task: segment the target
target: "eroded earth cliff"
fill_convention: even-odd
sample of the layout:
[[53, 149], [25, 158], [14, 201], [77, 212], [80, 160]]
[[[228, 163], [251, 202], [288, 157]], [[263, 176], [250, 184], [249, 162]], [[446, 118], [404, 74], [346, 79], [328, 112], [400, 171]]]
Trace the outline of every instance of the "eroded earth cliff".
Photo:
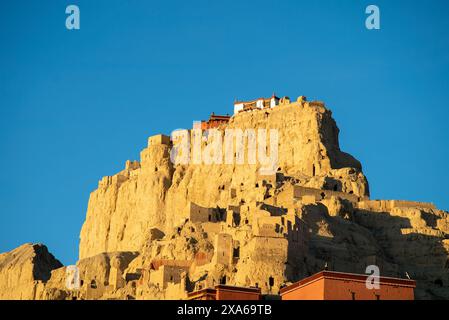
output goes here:
[[240, 112], [218, 128], [223, 133], [228, 129], [275, 129], [279, 132], [278, 159], [276, 171], [270, 175], [260, 173], [258, 164], [173, 164], [169, 156], [174, 143], [166, 136], [150, 136], [148, 146], [141, 153], [140, 161], [127, 161], [124, 170], [112, 176], [104, 177], [90, 196], [86, 219], [81, 230], [79, 253], [80, 288], [67, 289], [66, 269], [46, 251], [43, 259], [35, 259], [37, 245], [26, 245], [0, 256], [0, 298], [49, 299], [184, 299], [188, 292], [222, 283], [246, 287], [257, 286], [267, 295], [277, 295], [280, 287], [322, 270], [325, 266], [334, 271], [364, 273], [367, 265], [378, 265], [382, 275], [404, 278], [406, 274], [417, 280], [416, 299], [449, 298], [449, 236], [449, 215], [428, 203], [391, 200], [370, 200], [368, 184], [359, 161], [340, 150], [338, 139], [339, 131], [330, 111], [321, 102], [307, 102], [301, 96], [295, 103], [283, 98], [280, 105], [273, 108]]

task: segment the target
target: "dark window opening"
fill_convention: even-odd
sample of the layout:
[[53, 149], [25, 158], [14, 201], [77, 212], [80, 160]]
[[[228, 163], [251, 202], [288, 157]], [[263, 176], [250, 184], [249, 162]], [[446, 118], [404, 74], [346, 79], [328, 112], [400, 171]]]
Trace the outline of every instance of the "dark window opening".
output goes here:
[[255, 187], [258, 188], [259, 186], [258, 182], [257, 184], [256, 182]]
[[209, 213], [208, 220], [210, 222], [212, 217], [211, 216]]
[[239, 256], [240, 248], [238, 247], [236, 248], [234, 248], [233, 251], [233, 257], [235, 258], [239, 258]]
[[220, 284], [225, 285], [226, 283], [226, 276], [223, 276], [220, 280]]
[[240, 224], [240, 214], [236, 213], [233, 213], [233, 219], [236, 226], [239, 226]]
[[91, 288], [96, 289], [97, 287], [96, 281], [94, 280], [92, 280], [90, 286]]
[[270, 276], [269, 279], [269, 286], [272, 287], [274, 286], [274, 278]]
[[376, 300], [380, 300], [380, 295], [379, 294], [375, 294]]
[[313, 165], [312, 172], [312, 176], [315, 176], [315, 165]]
[[351, 292], [352, 298], [352, 300], [356, 300], [356, 296], [355, 292]]
[[326, 196], [324, 192], [323, 192], [320, 194], [322, 199], [325, 199], [325, 195]]
[[338, 185], [334, 185], [333, 189], [334, 191], [338, 191]]

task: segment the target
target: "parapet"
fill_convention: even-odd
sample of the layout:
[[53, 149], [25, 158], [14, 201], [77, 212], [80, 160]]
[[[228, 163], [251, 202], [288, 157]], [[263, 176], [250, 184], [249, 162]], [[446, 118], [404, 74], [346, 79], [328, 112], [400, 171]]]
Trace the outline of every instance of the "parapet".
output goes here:
[[148, 146], [161, 145], [170, 145], [170, 137], [165, 135], [159, 134], [160, 135], [155, 135], [148, 138]]
[[297, 102], [301, 104], [307, 101], [307, 98], [304, 96], [300, 96], [297, 98]]
[[431, 209], [436, 209], [435, 205], [431, 203], [417, 202], [412, 201], [396, 200], [366, 200], [358, 203], [357, 206], [360, 209], [369, 210], [379, 212], [388, 212], [395, 208], [408, 208]]
[[331, 198], [332, 196], [341, 198], [349, 201], [355, 203], [365, 200], [369, 199], [366, 197], [360, 197], [354, 194], [345, 193], [343, 192], [312, 188], [295, 185], [293, 189], [293, 197], [297, 199], [304, 198], [304, 196], [306, 201], [310, 201], [312, 196], [314, 199], [314, 201], [320, 201], [326, 198]]
[[310, 106], [321, 107], [325, 108], [325, 103], [322, 101], [313, 101], [309, 102], [309, 104]]
[[127, 160], [125, 164], [125, 169], [128, 170], [134, 170], [140, 168], [140, 164], [139, 161], [135, 161]]

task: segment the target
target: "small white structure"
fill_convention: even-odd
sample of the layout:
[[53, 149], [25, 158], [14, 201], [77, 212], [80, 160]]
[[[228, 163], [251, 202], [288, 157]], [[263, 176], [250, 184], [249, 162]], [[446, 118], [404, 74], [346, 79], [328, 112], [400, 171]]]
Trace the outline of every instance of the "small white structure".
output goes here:
[[244, 103], [237, 102], [239, 103], [234, 103], [234, 114], [236, 114], [241, 111], [242, 111], [244, 107]]
[[236, 114], [242, 111], [248, 111], [256, 109], [274, 108], [275, 106], [279, 105], [279, 103], [280, 99], [276, 96], [273, 93], [273, 96], [269, 98], [261, 98], [249, 101], [236, 101], [234, 104], [234, 114]]

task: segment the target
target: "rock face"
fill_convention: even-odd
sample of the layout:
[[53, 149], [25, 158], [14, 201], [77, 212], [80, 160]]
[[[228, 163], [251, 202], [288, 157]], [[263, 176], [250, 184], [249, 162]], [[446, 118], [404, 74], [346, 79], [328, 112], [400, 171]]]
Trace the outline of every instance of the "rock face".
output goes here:
[[[62, 299], [184, 299], [189, 291], [224, 283], [239, 286], [259, 286], [266, 295], [277, 295], [281, 286], [296, 281], [321, 270], [327, 265], [330, 270], [363, 273], [368, 265], [377, 265], [384, 276], [405, 277], [406, 272], [417, 281], [416, 297], [424, 299], [449, 298], [449, 220], [447, 212], [436, 209], [432, 204], [391, 200], [370, 200], [368, 184], [359, 161], [339, 148], [338, 129], [330, 111], [320, 102], [306, 102], [301, 96], [295, 103], [281, 98], [281, 104], [273, 108], [243, 112], [234, 115], [227, 124], [221, 124], [215, 132], [224, 136], [227, 130], [275, 129], [278, 133], [278, 159], [275, 172], [261, 174], [261, 164], [240, 164], [236, 162], [173, 164], [169, 156], [174, 147], [169, 137], [158, 135], [149, 138], [148, 145], [141, 153], [141, 161], [127, 161], [124, 170], [113, 176], [102, 178], [97, 189], [91, 193], [85, 222], [81, 230], [78, 267], [81, 281], [79, 289], [70, 290], [65, 287], [66, 267], [53, 270], [39, 295], [28, 295], [21, 298]], [[0, 263], [0, 285], [31, 282], [32, 278], [11, 282], [8, 277], [14, 277], [15, 269], [7, 269]], [[213, 145], [212, 138], [204, 133], [199, 144], [204, 151]], [[189, 144], [192, 150], [197, 146], [192, 138]], [[188, 131], [191, 139], [196, 132]]]
[[[193, 165], [172, 167], [169, 157], [169, 142], [150, 138], [148, 147], [141, 152], [141, 162], [127, 162], [125, 170], [111, 177], [105, 177], [100, 181], [98, 189], [91, 194], [87, 215], [80, 237], [80, 259], [103, 252], [112, 251], [139, 251], [144, 244], [146, 234], [150, 227], [157, 227], [163, 230], [174, 226], [188, 216], [188, 206], [190, 202], [213, 208], [218, 207], [225, 209], [236, 200], [231, 198], [230, 189], [242, 189], [242, 196], [246, 196], [250, 200], [255, 200], [260, 192], [254, 191], [257, 178], [257, 169], [255, 165]], [[339, 190], [366, 197], [369, 193], [367, 182], [361, 171], [361, 164], [351, 156], [340, 151], [338, 143], [338, 129], [328, 110], [318, 103], [308, 104], [288, 104], [272, 109], [241, 113], [232, 118], [227, 128], [250, 129], [277, 129], [279, 133], [279, 171], [286, 175], [292, 175], [300, 179], [297, 183], [324, 189], [326, 184], [334, 183], [338, 185]], [[352, 174], [340, 169], [350, 167]]]
[[62, 265], [48, 250], [46, 246], [39, 244], [25, 244], [7, 253], [0, 254], [0, 299], [34, 299], [39, 298], [39, 294], [44, 289], [44, 283], [50, 279], [52, 270], [62, 267]]

